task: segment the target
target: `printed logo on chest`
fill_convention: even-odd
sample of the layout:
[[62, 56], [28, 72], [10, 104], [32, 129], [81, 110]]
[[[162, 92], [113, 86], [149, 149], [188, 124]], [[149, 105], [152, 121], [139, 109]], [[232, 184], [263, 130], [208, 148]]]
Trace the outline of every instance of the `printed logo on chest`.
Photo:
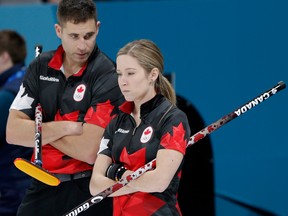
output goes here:
[[150, 126], [148, 127], [144, 130], [140, 139], [141, 143], [146, 143], [151, 139], [153, 132], [153, 128]]
[[83, 84], [80, 84], [76, 89], [74, 93], [73, 98], [75, 101], [80, 102], [84, 97], [85, 92], [86, 88], [87, 87]]

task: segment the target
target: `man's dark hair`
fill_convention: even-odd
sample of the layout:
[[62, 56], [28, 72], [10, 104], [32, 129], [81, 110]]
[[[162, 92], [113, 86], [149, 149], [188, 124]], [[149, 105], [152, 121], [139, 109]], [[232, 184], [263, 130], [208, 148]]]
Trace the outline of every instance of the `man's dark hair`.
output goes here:
[[8, 52], [12, 60], [13, 64], [21, 63], [24, 62], [27, 54], [26, 44], [25, 40], [20, 34], [13, 30], [1, 30], [0, 33], [0, 54], [2, 54], [4, 52]]
[[90, 19], [95, 19], [96, 23], [97, 21], [97, 13], [96, 6], [93, 0], [61, 0], [59, 3], [57, 11], [57, 16], [58, 22], [61, 26], [65, 25], [68, 21], [73, 23], [76, 24], [83, 22], [85, 22]]

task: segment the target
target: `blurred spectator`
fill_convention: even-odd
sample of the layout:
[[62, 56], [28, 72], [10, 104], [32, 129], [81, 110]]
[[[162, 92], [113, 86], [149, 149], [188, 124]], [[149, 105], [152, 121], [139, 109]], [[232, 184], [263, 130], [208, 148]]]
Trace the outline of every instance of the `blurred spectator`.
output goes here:
[[14, 4], [19, 4], [34, 3], [51, 3], [58, 4], [59, 2], [59, 0], [0, 0], [0, 4], [5, 4], [7, 5], [12, 4], [16, 5]]
[[7, 144], [5, 135], [6, 133], [6, 124], [10, 106], [19, 89], [25, 70], [24, 62], [27, 54], [25, 40], [17, 32], [10, 30], [1, 30], [0, 33], [0, 112], [0, 159], [0, 216], [15, 216], [18, 208], [26, 189], [30, 183], [30, 177], [16, 168], [13, 163], [14, 159], [18, 157], [24, 158], [30, 160], [32, 153], [32, 149], [13, 145]]
[[40, 3], [43, 1], [41, 0], [0, 0], [0, 4], [8, 4], [6, 5], [11, 4], [18, 4], [33, 3]]

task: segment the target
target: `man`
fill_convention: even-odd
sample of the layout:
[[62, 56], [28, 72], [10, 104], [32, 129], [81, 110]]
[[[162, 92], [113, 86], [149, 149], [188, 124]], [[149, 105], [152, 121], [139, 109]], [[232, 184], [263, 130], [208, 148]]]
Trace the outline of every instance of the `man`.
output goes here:
[[32, 156], [32, 149], [30, 148], [12, 145], [8, 145], [6, 141], [6, 124], [10, 106], [18, 91], [24, 75], [25, 73], [25, 67], [24, 62], [27, 54], [26, 47], [26, 43], [24, 39], [20, 34], [13, 30], [1, 30], [0, 33], [0, 108], [1, 112], [0, 121], [0, 196], [0, 216], [15, 216], [19, 205], [24, 195], [25, 191], [29, 186], [31, 178], [20, 171], [13, 164], [15, 157], [20, 157], [28, 159]]
[[[42, 138], [42, 158], [43, 168], [56, 175], [61, 181], [60, 185], [56, 187], [46, 185], [34, 179], [23, 201], [18, 210], [18, 216], [34, 215], [49, 216], [61, 215], [70, 210], [91, 197], [89, 190], [89, 183], [91, 175], [92, 166], [95, 161], [104, 129], [110, 121], [118, 112], [118, 107], [124, 100], [119, 88], [114, 63], [100, 51], [96, 43], [96, 38], [99, 31], [100, 23], [97, 19], [96, 6], [92, 0], [64, 0], [59, 2], [57, 13], [58, 22], [55, 26], [56, 34], [61, 40], [61, 45], [54, 51], [43, 53], [32, 62], [27, 69], [27, 73], [18, 93], [11, 107], [7, 125], [7, 142], [25, 146], [34, 147], [34, 136], [35, 124], [33, 120], [36, 105], [40, 103], [43, 111]], [[82, 215], [112, 215], [112, 204], [111, 199], [106, 199]]]

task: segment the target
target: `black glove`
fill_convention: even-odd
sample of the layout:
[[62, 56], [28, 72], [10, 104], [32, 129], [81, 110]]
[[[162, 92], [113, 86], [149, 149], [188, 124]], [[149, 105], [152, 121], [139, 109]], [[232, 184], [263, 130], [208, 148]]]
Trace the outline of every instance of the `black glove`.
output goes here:
[[107, 177], [113, 180], [118, 181], [120, 180], [126, 170], [128, 170], [121, 164], [113, 163], [111, 164], [110, 164], [106, 171], [106, 177]]

